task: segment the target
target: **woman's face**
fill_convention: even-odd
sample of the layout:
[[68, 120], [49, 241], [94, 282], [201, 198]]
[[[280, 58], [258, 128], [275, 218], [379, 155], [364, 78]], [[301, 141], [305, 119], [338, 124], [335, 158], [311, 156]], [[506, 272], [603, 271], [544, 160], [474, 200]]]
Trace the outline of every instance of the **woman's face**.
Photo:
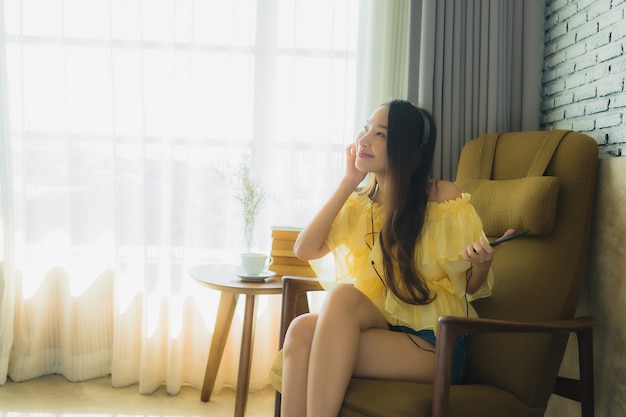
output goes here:
[[357, 151], [355, 164], [356, 168], [363, 172], [373, 172], [380, 178], [386, 173], [387, 167], [387, 142], [388, 108], [384, 106], [375, 110], [367, 121], [362, 130], [357, 136], [355, 144], [357, 148]]

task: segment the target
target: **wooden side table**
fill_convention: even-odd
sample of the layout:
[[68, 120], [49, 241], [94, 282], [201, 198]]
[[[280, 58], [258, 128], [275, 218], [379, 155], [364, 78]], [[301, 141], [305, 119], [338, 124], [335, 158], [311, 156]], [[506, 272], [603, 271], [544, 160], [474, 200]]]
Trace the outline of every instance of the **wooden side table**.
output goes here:
[[235, 417], [243, 417], [246, 409], [249, 384], [255, 322], [256, 296], [262, 294], [282, 294], [282, 283], [280, 275], [268, 278], [263, 282], [244, 282], [235, 274], [240, 268], [236, 265], [214, 264], [198, 265], [190, 269], [189, 275], [198, 282], [221, 292], [219, 306], [201, 394], [201, 400], [205, 402], [209, 401], [215, 384], [216, 377], [223, 354], [227, 338], [231, 325], [239, 295], [244, 293], [246, 296], [239, 365], [236, 392]]

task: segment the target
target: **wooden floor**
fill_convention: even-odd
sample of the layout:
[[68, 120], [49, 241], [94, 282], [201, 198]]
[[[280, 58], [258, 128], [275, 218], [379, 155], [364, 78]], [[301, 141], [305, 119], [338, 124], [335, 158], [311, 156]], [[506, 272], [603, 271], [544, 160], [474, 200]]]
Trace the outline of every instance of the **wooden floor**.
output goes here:
[[[61, 376], [51, 375], [24, 382], [16, 383], [9, 381], [0, 387], [0, 417], [107, 416], [195, 416], [232, 417], [234, 413], [235, 391], [225, 387], [218, 393], [213, 394], [210, 402], [205, 403], [200, 400], [200, 391], [187, 385], [176, 395], [168, 395], [163, 386], [152, 395], [141, 395], [137, 385], [121, 388], [112, 388], [110, 378], [100, 378], [78, 383], [69, 382]], [[274, 410], [274, 391], [269, 387], [249, 394], [246, 417], [272, 417]]]

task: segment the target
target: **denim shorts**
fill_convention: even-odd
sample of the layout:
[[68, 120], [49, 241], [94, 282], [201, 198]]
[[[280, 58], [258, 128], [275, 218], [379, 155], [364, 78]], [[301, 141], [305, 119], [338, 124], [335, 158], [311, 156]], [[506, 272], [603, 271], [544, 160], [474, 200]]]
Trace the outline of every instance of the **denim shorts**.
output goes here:
[[[451, 380], [451, 384], [462, 384], [464, 380], [466, 372], [466, 350], [464, 340], [462, 336], [457, 339], [454, 347]], [[436, 344], [436, 338], [432, 330], [422, 330], [418, 331], [406, 326], [397, 326], [388, 324], [389, 330], [398, 332], [409, 333], [414, 335], [424, 340], [434, 347]]]

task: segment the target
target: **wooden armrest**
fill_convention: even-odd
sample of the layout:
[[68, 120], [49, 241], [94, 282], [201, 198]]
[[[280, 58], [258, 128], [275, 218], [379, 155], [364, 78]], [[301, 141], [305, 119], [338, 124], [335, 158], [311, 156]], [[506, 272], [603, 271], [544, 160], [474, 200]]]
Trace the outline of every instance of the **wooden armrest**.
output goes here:
[[[476, 333], [576, 333], [579, 346], [579, 362], [581, 378], [573, 389], [578, 390], [577, 394], [563, 396], [581, 401], [582, 417], [593, 416], [593, 367], [592, 328], [595, 323], [595, 319], [585, 316], [572, 319], [542, 322], [522, 322], [475, 318], [441, 316], [438, 321], [438, 331], [436, 349], [436, 369], [433, 384], [433, 417], [443, 417], [447, 416], [453, 353], [454, 346], [457, 338], [462, 335]], [[567, 393], [572, 393], [568, 388]]]
[[279, 344], [279, 348], [282, 348], [285, 334], [292, 320], [299, 315], [308, 312], [308, 301], [305, 294], [310, 291], [318, 291], [323, 289], [317, 278], [290, 276], [283, 276], [282, 280], [283, 284], [281, 322], [281, 328]]
[[592, 328], [595, 324], [595, 320], [591, 317], [585, 316], [572, 319], [538, 322], [524, 322], [489, 319], [446, 316], [441, 316], [438, 320], [438, 329], [445, 328], [449, 331], [453, 331], [457, 335], [472, 333], [546, 333], [565, 332], [570, 333]]
[[289, 294], [294, 294], [298, 295], [305, 292], [322, 290], [324, 289], [319, 282], [318, 278], [314, 277], [286, 276], [282, 276], [283, 286], [283, 294], [287, 294], [288, 296], [292, 296]]

